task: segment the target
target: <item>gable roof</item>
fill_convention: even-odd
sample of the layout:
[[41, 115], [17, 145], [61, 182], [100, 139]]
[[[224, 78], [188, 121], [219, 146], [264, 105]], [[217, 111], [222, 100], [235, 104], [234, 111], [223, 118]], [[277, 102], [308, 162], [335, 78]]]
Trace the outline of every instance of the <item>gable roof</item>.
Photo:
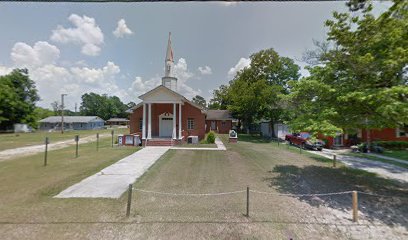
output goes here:
[[[162, 85], [160, 85], [155, 88], [139, 96], [139, 97], [142, 101], [151, 96], [159, 91], [164, 91], [179, 99], [179, 101], [185, 102], [200, 110], [201, 110], [202, 113], [206, 114], [206, 113], [205, 109], [201, 106], [189, 100], [182, 95]], [[131, 108], [126, 111], [127, 113], [131, 113], [136, 109], [137, 109], [142, 106], [143, 106], [143, 102], [138, 103], [138, 104]]]
[[[104, 121], [104, 120], [97, 116], [64, 116], [64, 122], [67, 123], [87, 123], [93, 121]], [[44, 123], [57, 123], [61, 122], [61, 116], [50, 116], [39, 121], [39, 122]]]
[[233, 118], [230, 111], [228, 110], [208, 110], [207, 113], [207, 120], [233, 120]]

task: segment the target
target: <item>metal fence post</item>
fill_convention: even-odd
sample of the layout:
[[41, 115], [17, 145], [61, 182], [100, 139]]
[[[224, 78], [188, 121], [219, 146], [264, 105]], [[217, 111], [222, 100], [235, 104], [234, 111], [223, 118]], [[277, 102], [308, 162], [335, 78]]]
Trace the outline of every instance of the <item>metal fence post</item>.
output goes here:
[[96, 136], [97, 140], [96, 138], [97, 142], [96, 140], [97, 144], [97, 152], [99, 149], [99, 133], [97, 133]]
[[247, 192], [246, 190], [247, 196], [246, 201], [247, 199], [246, 204], [246, 217], [249, 217], [249, 188], [247, 185]]
[[47, 166], [47, 157], [48, 147], [49, 139], [47, 136], [45, 139], [45, 149], [44, 162], [44, 166]]
[[126, 217], [129, 217], [130, 215], [131, 206], [132, 194], [132, 184], [129, 184], [128, 194], [127, 207], [126, 213]]
[[114, 130], [112, 130], [111, 132], [111, 136], [112, 140], [111, 138], [111, 145], [113, 149], [114, 141]]
[[78, 149], [79, 139], [79, 135], [77, 135], [75, 136], [76, 146], [76, 158], [78, 158]]
[[353, 222], [357, 222], [358, 220], [358, 198], [357, 191], [353, 191], [352, 194], [352, 206], [353, 212], [352, 210], [353, 214]]

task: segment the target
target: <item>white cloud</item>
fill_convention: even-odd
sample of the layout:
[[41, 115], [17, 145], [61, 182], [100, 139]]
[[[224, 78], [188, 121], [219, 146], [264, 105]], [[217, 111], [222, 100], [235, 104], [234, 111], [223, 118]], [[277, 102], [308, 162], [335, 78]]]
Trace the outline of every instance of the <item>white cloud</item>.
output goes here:
[[198, 71], [203, 75], [211, 75], [212, 73], [212, 69], [208, 66], [204, 66], [206, 67], [198, 67]]
[[59, 24], [56, 29], [52, 31], [51, 40], [56, 42], [63, 43], [71, 43], [83, 46], [82, 47], [81, 52], [86, 55], [93, 56], [99, 55], [101, 50], [101, 46], [104, 41], [104, 36], [101, 30], [98, 25], [96, 25], [95, 19], [85, 16], [79, 16], [75, 14], [71, 14], [68, 19], [74, 26], [73, 28], [65, 28]]
[[232, 79], [236, 74], [239, 71], [250, 65], [251, 61], [249, 58], [241, 58], [235, 66], [231, 68], [230, 69], [228, 72], [228, 78]]
[[52, 45], [47, 42], [40, 41], [35, 43], [33, 47], [23, 42], [16, 42], [11, 51], [11, 58], [17, 67], [32, 67], [44, 65], [49, 64], [54, 64], [60, 55], [60, 50], [56, 46]]
[[[202, 93], [200, 89], [196, 90], [191, 87], [187, 85], [187, 81], [193, 78], [194, 74], [189, 71], [187, 63], [184, 58], [180, 58], [174, 66], [174, 74], [177, 79], [178, 92], [187, 98], [191, 99], [193, 97]], [[134, 101], [137, 100], [137, 97], [154, 88], [161, 84], [161, 78], [159, 74], [153, 77], [148, 80], [143, 80], [141, 76], [136, 77], [131, 86], [128, 90], [133, 98], [134, 96]]]
[[124, 19], [120, 19], [117, 24], [117, 28], [113, 31], [113, 35], [118, 38], [122, 38], [126, 35], [132, 35], [133, 33], [128, 27]]
[[1, 66], [0, 64], [0, 76], [9, 74], [13, 69], [11, 68], [5, 67], [7, 66]]
[[230, 6], [234, 6], [238, 4], [238, 2], [233, 2], [235, 1], [225, 2], [225, 1], [217, 3], [223, 6], [228, 6], [226, 7]]

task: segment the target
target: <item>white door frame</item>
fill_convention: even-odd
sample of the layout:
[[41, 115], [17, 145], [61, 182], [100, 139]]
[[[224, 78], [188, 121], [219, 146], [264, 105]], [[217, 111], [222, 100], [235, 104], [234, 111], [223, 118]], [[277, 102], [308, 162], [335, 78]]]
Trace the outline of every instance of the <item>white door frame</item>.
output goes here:
[[[172, 137], [173, 129], [173, 114], [166, 112], [160, 115], [159, 116], [159, 137]], [[171, 121], [169, 120], [164, 120], [165, 121], [169, 121], [170, 123], [169, 128], [165, 131], [163, 127], [163, 122], [163, 118], [171, 119]], [[169, 134], [166, 134], [167, 133]]]

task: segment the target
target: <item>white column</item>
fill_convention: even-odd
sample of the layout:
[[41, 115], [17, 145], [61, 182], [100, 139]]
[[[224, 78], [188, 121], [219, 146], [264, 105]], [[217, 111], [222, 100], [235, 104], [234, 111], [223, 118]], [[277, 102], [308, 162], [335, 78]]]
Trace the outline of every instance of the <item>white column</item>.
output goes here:
[[147, 104], [143, 103], [143, 115], [142, 130], [142, 139], [146, 139], [146, 109], [145, 105]]
[[176, 114], [177, 116], [176, 111], [176, 103], [174, 103], [173, 106], [173, 129], [172, 138], [175, 139], [176, 139]]
[[148, 132], [147, 139], [151, 139], [151, 127], [152, 129], [151, 120], [152, 116], [151, 111], [151, 103], [149, 103], [148, 106]]
[[179, 134], [178, 132], [179, 139], [182, 139], [182, 105], [183, 104], [179, 103], [179, 120], [178, 118], [179, 122]]

